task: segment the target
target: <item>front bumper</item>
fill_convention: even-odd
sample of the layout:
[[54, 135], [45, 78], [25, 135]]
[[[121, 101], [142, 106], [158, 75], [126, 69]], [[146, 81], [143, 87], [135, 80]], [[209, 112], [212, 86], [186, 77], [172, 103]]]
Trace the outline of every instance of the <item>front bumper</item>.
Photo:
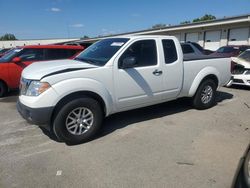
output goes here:
[[53, 111], [54, 107], [50, 107], [36, 108], [32, 108], [28, 107], [23, 104], [18, 100], [17, 103], [17, 109], [21, 116], [25, 119], [30, 123], [38, 125], [42, 127], [48, 128], [50, 124]]
[[232, 83], [234, 85], [239, 85], [250, 86], [250, 75], [238, 74], [240, 75], [231, 75], [233, 76]]

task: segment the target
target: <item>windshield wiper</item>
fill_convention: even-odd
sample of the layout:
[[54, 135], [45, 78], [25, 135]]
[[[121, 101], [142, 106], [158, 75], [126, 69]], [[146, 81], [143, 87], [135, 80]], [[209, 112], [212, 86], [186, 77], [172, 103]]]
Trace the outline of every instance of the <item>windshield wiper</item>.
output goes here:
[[76, 58], [74, 59], [82, 62], [86, 62], [90, 64], [98, 65], [100, 64], [96, 61], [90, 59], [80, 58]]

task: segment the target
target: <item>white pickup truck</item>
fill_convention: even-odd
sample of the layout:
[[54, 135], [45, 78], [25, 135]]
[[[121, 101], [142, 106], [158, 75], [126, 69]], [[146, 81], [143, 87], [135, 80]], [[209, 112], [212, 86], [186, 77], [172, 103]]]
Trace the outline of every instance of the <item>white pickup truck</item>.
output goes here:
[[115, 113], [132, 109], [143, 107], [176, 99], [182, 97], [191, 97], [194, 107], [198, 109], [206, 109], [212, 107], [215, 103], [215, 96], [217, 88], [226, 84], [230, 79], [230, 58], [212, 58], [206, 59], [202, 57], [191, 58], [184, 60], [182, 50], [179, 42], [175, 37], [167, 36], [128, 36], [124, 37], [108, 38], [100, 41], [92, 45], [84, 51], [73, 60], [63, 60], [42, 62], [38, 62], [31, 65], [24, 69], [20, 85], [20, 96], [17, 104], [17, 108], [21, 115], [27, 120], [40, 126], [49, 127], [58, 138], [60, 140], [70, 143], [78, 143], [86, 141], [95, 135], [102, 123], [103, 118]]

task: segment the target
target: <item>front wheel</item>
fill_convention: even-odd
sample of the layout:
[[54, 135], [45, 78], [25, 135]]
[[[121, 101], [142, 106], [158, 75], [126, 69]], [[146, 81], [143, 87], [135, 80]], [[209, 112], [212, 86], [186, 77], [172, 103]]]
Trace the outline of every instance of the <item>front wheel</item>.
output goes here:
[[59, 140], [71, 144], [76, 144], [84, 142], [90, 140], [97, 132], [100, 128], [102, 123], [103, 117], [103, 113], [99, 103], [95, 100], [91, 98], [87, 97], [73, 100], [69, 102], [59, 110], [55, 117], [53, 124], [53, 131]]
[[196, 93], [194, 97], [193, 98], [193, 106], [197, 109], [204, 110], [202, 109], [207, 109], [213, 106], [214, 106], [215, 102], [216, 87], [216, 83], [211, 79], [206, 79], [208, 80], [203, 81], [198, 88]]

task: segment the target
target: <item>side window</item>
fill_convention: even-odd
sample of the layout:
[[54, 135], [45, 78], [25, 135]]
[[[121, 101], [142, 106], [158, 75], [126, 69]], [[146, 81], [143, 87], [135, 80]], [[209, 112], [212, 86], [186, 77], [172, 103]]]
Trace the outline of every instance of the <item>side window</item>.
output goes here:
[[75, 50], [73, 55], [73, 51], [70, 51], [66, 49], [46, 49], [46, 60], [50, 60], [63, 59], [67, 59], [73, 56], [76, 53]]
[[172, 40], [162, 40], [163, 49], [164, 51], [165, 63], [168, 64], [175, 62], [178, 58], [177, 56], [177, 52], [174, 41]]
[[141, 40], [143, 41], [138, 41], [132, 44], [124, 53], [120, 58], [119, 61], [120, 64], [123, 60], [124, 59], [128, 57], [135, 57], [137, 62], [136, 65], [136, 67], [150, 66], [158, 64], [157, 63], [157, 53], [156, 44], [155, 40]]
[[44, 60], [44, 51], [43, 49], [39, 49], [33, 48], [35, 49], [24, 49], [22, 53], [18, 56], [23, 60], [21, 61], [37, 61]]
[[182, 48], [183, 54], [194, 53], [194, 51], [190, 45], [186, 44], [182, 44], [181, 46]]
[[73, 57], [74, 55], [80, 53], [78, 52], [82, 52], [79, 50], [70, 49], [66, 50], [68, 51], [68, 57], [67, 58]]

